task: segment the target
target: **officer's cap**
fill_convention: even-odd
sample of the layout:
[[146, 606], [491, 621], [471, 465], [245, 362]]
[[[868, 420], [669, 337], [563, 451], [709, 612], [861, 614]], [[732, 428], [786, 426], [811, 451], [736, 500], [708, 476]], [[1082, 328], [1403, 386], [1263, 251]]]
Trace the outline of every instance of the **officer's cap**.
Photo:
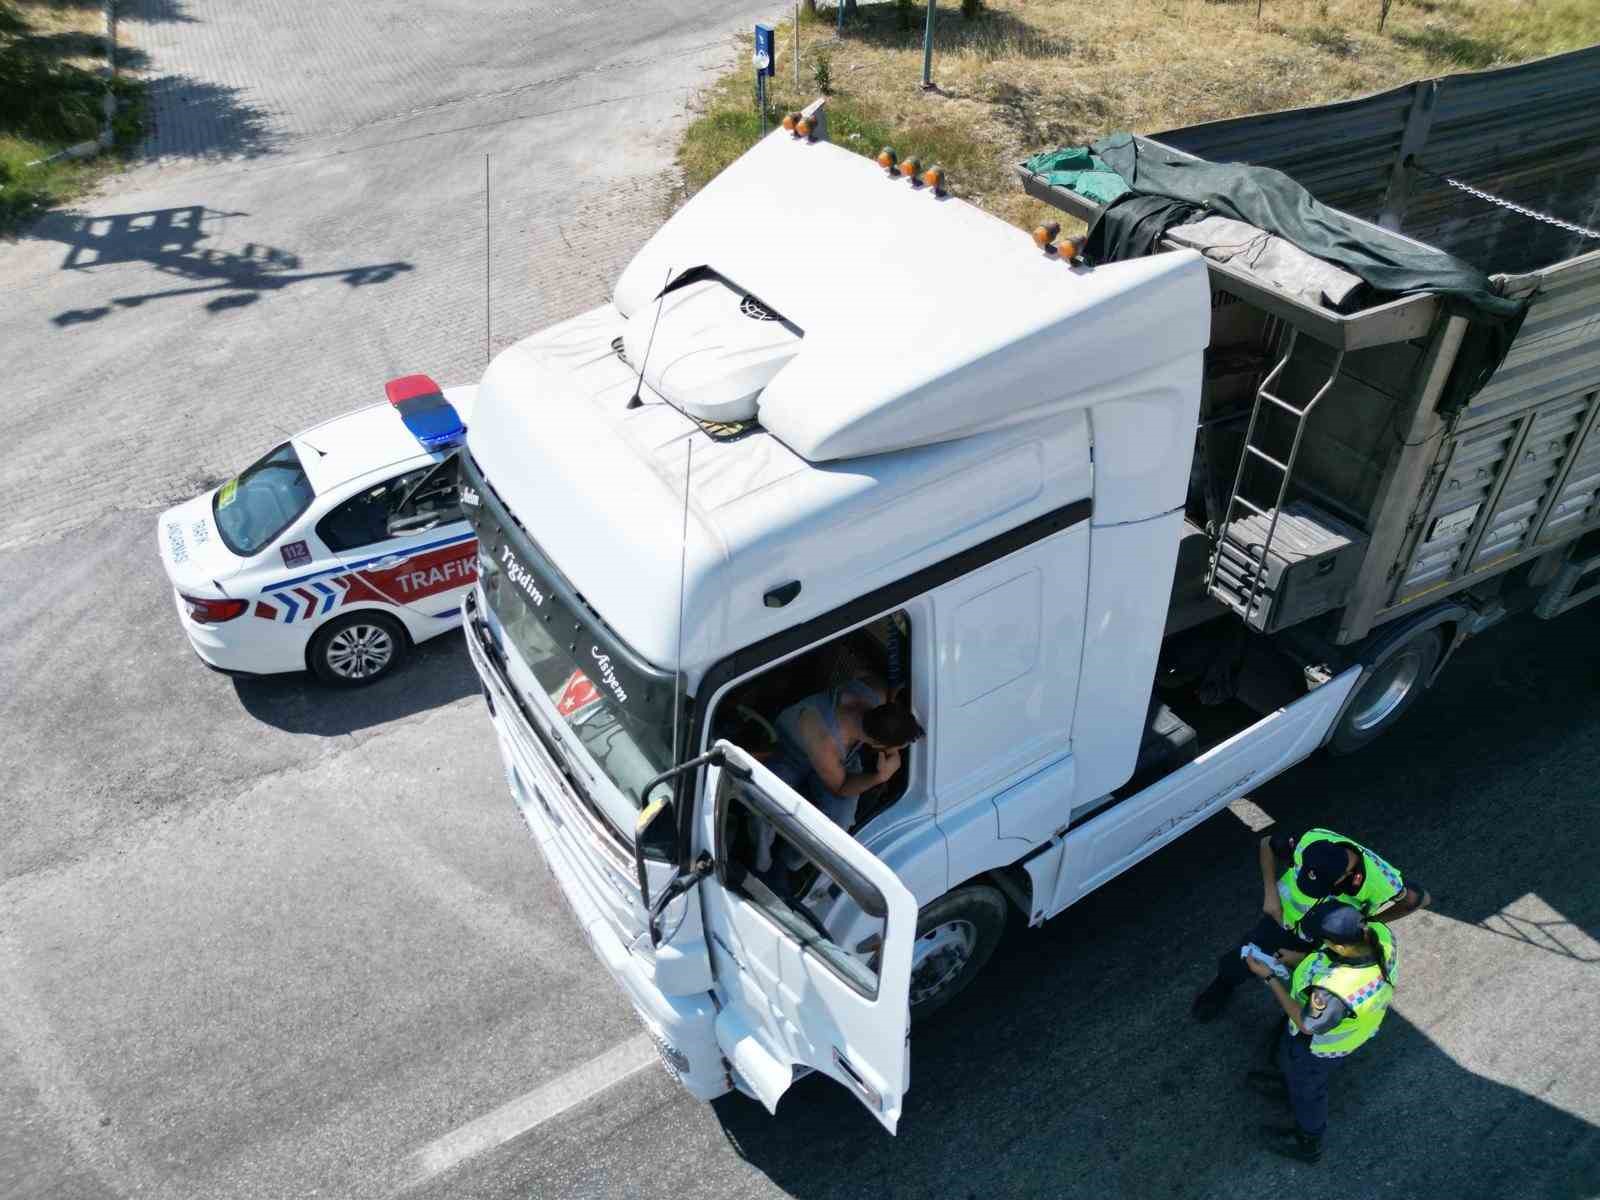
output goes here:
[[1364, 918], [1360, 910], [1351, 905], [1335, 900], [1324, 900], [1309, 910], [1300, 923], [1300, 933], [1313, 941], [1327, 941], [1346, 945], [1359, 943], [1364, 936]]
[[1346, 874], [1348, 865], [1348, 846], [1341, 842], [1323, 840], [1314, 843], [1304, 851], [1296, 878], [1296, 886], [1307, 898], [1320, 899], [1329, 896], [1338, 880]]

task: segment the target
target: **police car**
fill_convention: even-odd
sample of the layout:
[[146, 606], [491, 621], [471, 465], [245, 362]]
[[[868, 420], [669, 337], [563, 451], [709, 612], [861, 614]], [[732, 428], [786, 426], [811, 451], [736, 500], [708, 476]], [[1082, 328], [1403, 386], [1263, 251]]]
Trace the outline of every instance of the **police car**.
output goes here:
[[460, 626], [462, 597], [476, 578], [476, 537], [460, 511], [454, 456], [463, 442], [476, 387], [443, 390], [425, 375], [410, 375], [386, 383], [388, 400], [318, 425], [275, 447], [231, 480], [162, 514], [156, 536], [184, 631], [201, 660], [220, 670], [243, 675], [309, 670], [329, 685], [354, 686], [371, 683], [393, 671], [413, 645]]

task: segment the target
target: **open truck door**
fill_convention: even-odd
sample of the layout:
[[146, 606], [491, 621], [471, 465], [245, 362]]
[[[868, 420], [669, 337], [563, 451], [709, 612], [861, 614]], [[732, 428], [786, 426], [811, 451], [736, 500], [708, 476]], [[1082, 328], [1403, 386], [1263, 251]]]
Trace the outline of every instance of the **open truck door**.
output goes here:
[[1363, 674], [1361, 667], [1352, 667], [1306, 695], [1269, 714], [1179, 769], [1079, 824], [1066, 835], [1058, 886], [1050, 912], [1057, 912], [1140, 861], [1254, 787], [1259, 786], [1306, 757], [1324, 741]]
[[714, 1025], [718, 1044], [744, 1084], [772, 1112], [791, 1083], [809, 1068], [838, 1080], [892, 1133], [896, 1128], [909, 1078], [909, 978], [918, 909], [914, 897], [894, 873], [850, 835], [739, 747], [719, 740], [722, 763], [709, 769], [700, 820], [714, 859], [712, 873], [700, 884], [704, 922], [721, 1008]]

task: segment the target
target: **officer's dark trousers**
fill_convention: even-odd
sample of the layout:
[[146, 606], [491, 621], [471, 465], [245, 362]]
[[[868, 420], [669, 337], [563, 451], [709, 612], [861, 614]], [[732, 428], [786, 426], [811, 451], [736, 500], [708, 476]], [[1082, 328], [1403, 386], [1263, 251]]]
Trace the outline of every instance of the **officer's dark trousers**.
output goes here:
[[1308, 952], [1314, 948], [1313, 944], [1285, 930], [1264, 912], [1251, 931], [1219, 959], [1217, 979], [1231, 988], [1246, 979], [1250, 973], [1239, 953], [1240, 948], [1247, 943], [1253, 943], [1270, 955], [1282, 949], [1290, 949]]
[[1287, 1085], [1289, 1099], [1295, 1122], [1300, 1131], [1308, 1136], [1321, 1137], [1327, 1126], [1329, 1077], [1334, 1067], [1344, 1059], [1319, 1057], [1311, 1053], [1307, 1035], [1291, 1036], [1286, 1023], [1278, 1044], [1277, 1061]]

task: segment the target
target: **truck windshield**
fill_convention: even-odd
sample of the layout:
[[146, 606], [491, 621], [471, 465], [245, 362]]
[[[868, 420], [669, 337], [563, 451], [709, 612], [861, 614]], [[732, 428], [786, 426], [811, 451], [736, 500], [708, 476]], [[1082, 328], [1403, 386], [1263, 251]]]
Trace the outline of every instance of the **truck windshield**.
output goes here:
[[671, 765], [673, 676], [645, 665], [604, 628], [504, 510], [469, 460], [462, 463], [464, 510], [476, 528], [479, 541], [479, 579], [485, 600], [502, 636], [531, 673], [561, 719], [616, 788], [637, 809], [644, 784]]
[[214, 518], [223, 542], [235, 555], [251, 557], [268, 545], [309, 507], [315, 492], [292, 445], [284, 442], [217, 490], [213, 499]]

